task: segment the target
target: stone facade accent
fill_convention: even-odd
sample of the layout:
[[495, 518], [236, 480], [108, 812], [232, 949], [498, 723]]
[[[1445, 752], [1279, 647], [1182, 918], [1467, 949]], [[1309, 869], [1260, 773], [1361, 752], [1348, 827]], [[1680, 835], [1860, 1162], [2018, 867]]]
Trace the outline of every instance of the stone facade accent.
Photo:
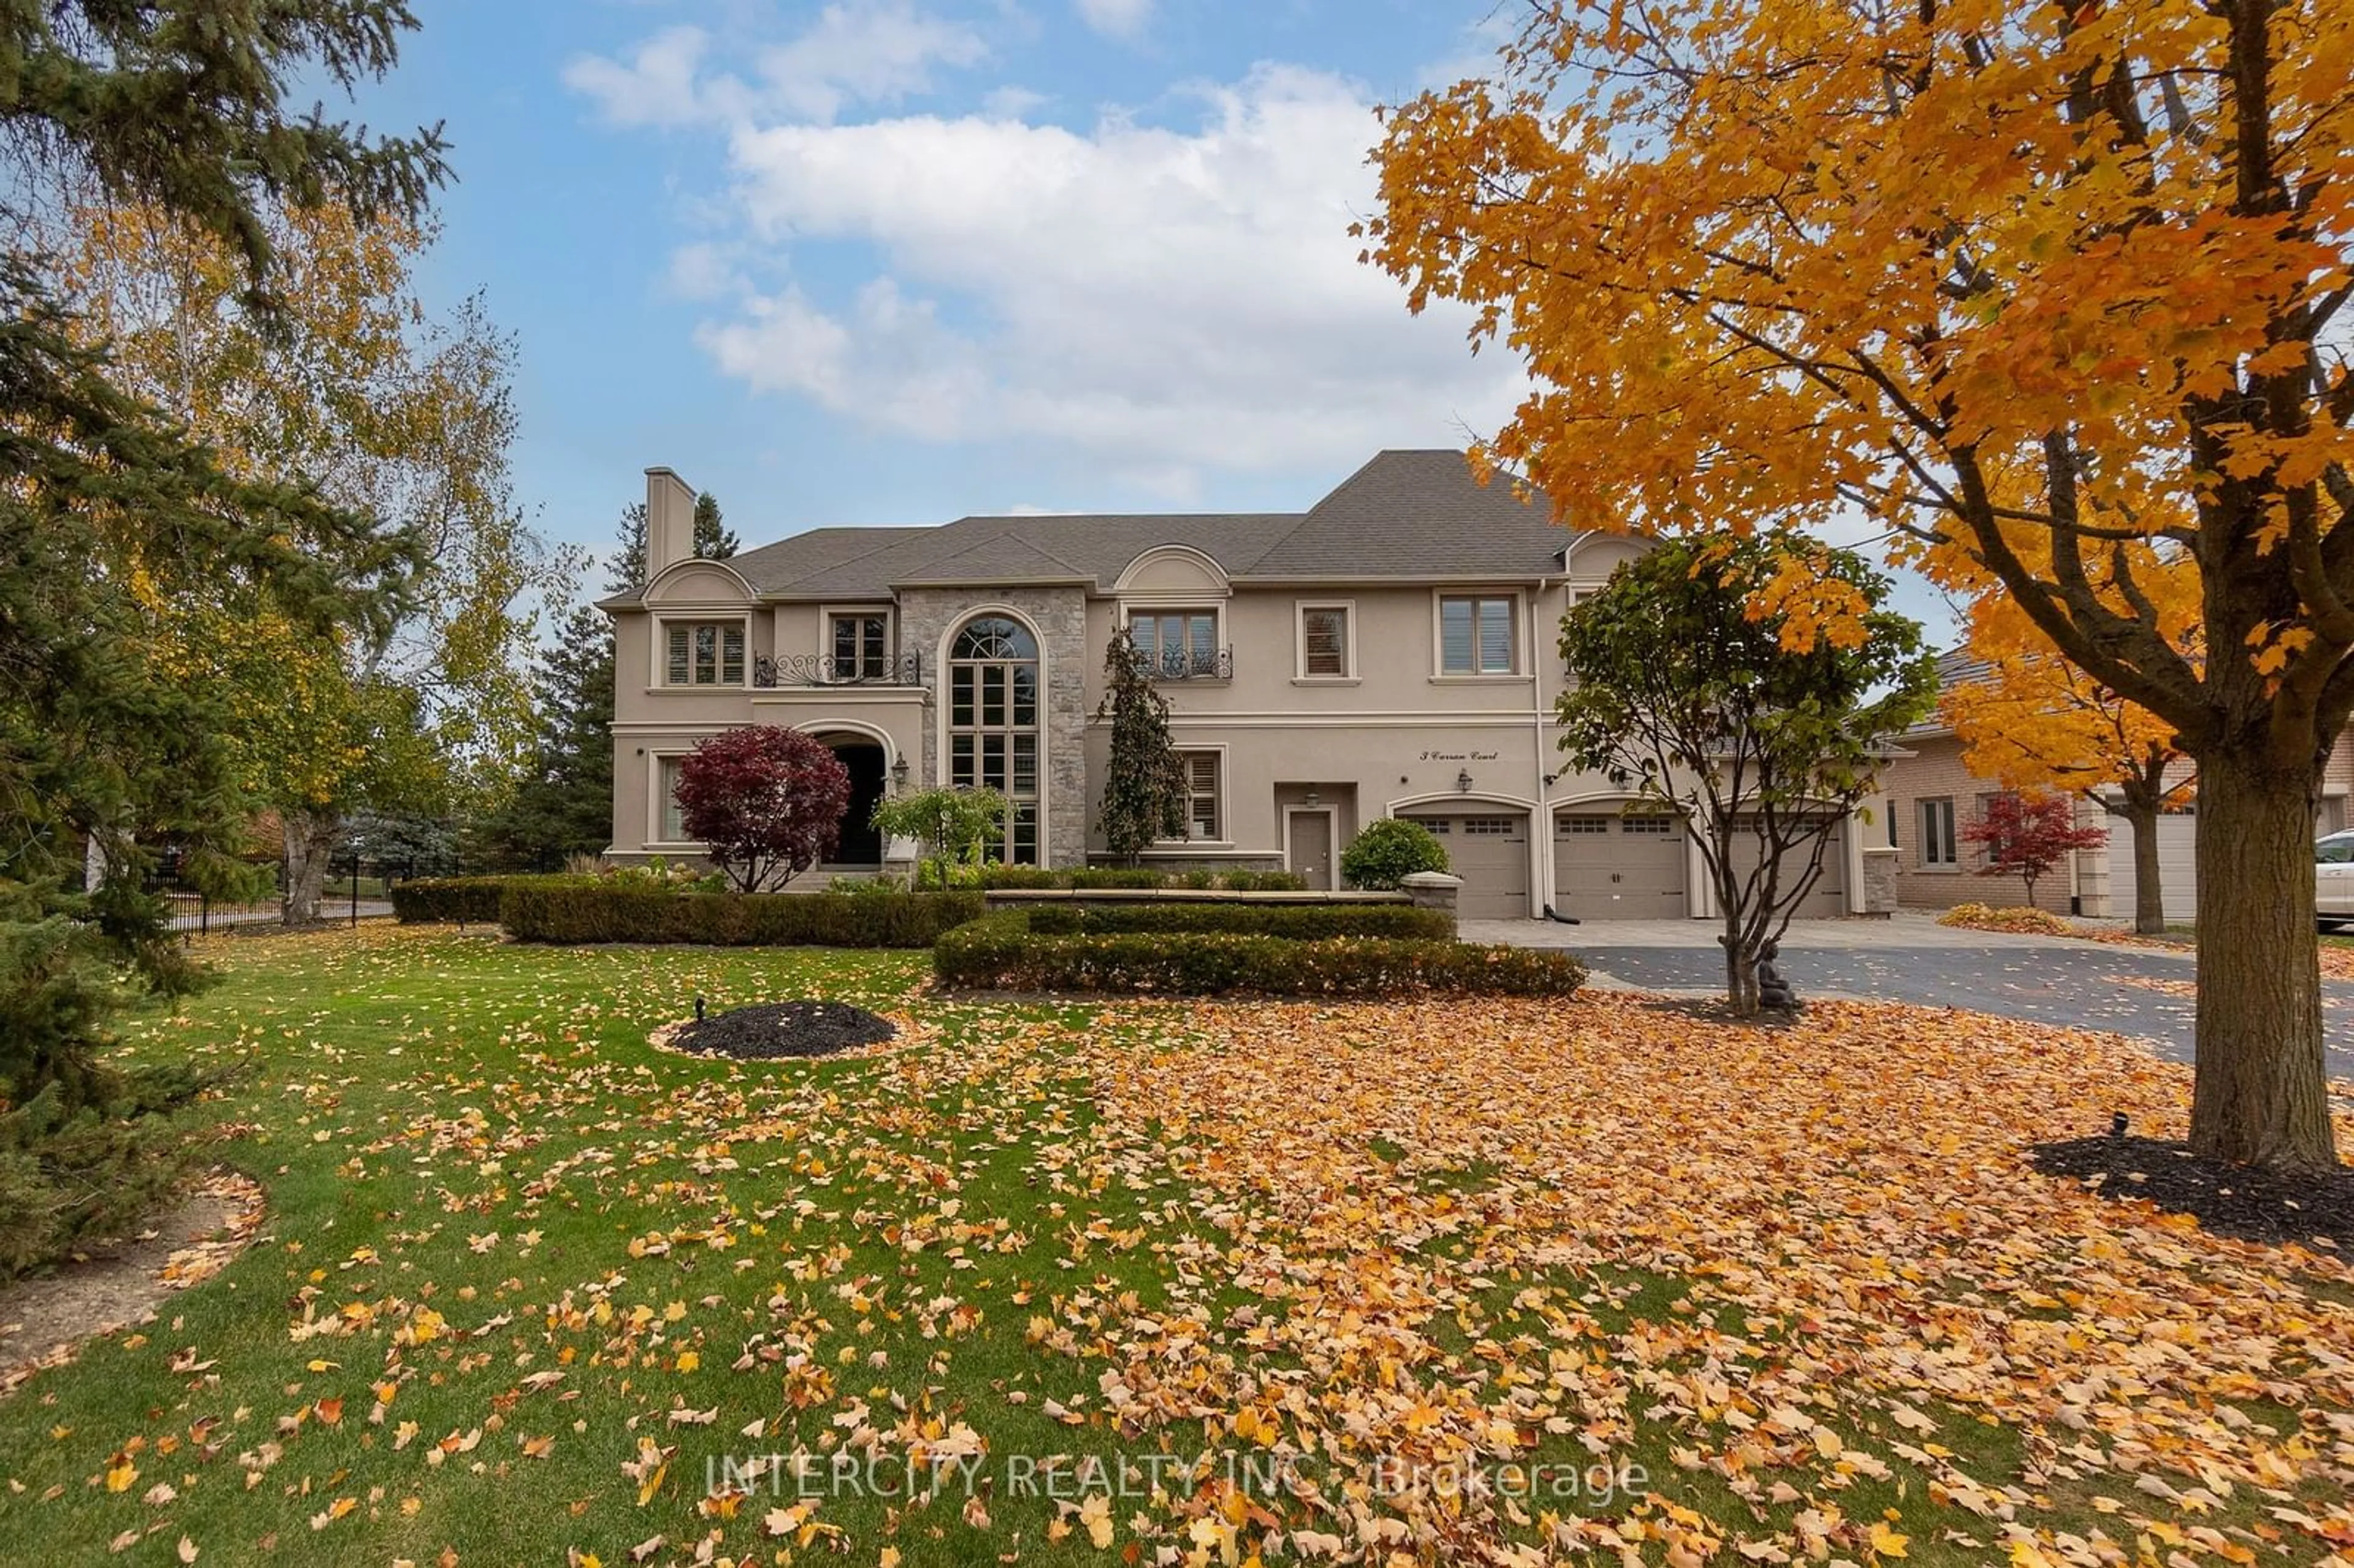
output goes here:
[[1009, 609], [1032, 625], [1038, 636], [1042, 662], [1041, 785], [1044, 820], [1041, 851], [1044, 863], [1056, 867], [1085, 865], [1091, 808], [1086, 768], [1087, 691], [1091, 662], [1101, 655], [1087, 645], [1087, 602], [1080, 588], [1006, 588], [946, 589], [907, 588], [898, 592], [899, 647], [921, 655], [926, 683], [920, 779], [924, 787], [946, 784], [941, 705], [948, 699], [945, 651], [952, 630], [992, 607]]
[[1893, 913], [1900, 906], [1899, 883], [1900, 850], [1882, 844], [1863, 850], [1863, 914], [1884, 917]]

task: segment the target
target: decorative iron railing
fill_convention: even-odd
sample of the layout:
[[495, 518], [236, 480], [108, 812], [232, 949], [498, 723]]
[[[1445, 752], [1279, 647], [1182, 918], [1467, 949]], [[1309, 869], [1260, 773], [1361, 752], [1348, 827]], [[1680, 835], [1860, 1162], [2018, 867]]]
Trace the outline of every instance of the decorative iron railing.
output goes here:
[[1149, 677], [1157, 682], [1193, 680], [1230, 680], [1234, 672], [1232, 649], [1201, 650], [1172, 648], [1154, 652], [1140, 652], [1138, 656]]
[[889, 660], [839, 660], [832, 656], [805, 654], [778, 656], [759, 655], [754, 660], [753, 686], [760, 688], [826, 685], [919, 686], [923, 683], [920, 654], [910, 652]]

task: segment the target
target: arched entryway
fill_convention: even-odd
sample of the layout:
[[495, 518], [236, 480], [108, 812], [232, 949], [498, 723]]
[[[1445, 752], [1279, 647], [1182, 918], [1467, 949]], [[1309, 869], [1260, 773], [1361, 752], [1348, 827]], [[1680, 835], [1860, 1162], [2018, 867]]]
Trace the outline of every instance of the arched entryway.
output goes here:
[[829, 866], [864, 870], [879, 868], [883, 861], [883, 840], [872, 824], [872, 811], [887, 789], [885, 747], [871, 738], [856, 734], [819, 735], [848, 769], [851, 781], [849, 804], [842, 822], [837, 850], [825, 863]]

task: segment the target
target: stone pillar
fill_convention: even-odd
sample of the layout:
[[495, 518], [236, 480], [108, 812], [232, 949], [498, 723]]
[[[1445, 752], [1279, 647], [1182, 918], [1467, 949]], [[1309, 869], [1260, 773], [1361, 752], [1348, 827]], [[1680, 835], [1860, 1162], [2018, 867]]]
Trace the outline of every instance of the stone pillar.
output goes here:
[[1898, 885], [1900, 853], [1894, 846], [1867, 846], [1862, 852], [1863, 870], [1864, 916], [1886, 918], [1899, 907]]
[[1456, 912], [1462, 879], [1450, 874], [1432, 872], [1416, 872], [1404, 876], [1401, 885], [1414, 906], [1442, 909], [1452, 915]]

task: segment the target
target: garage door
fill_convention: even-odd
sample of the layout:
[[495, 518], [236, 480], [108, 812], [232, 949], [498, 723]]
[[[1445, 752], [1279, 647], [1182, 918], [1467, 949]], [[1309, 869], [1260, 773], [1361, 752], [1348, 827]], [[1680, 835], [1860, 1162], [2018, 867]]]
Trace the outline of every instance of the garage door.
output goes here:
[[[2195, 817], [2185, 812], [2162, 815], [2158, 821], [2160, 893], [2165, 917], [2170, 922], [2191, 922], [2196, 918]], [[2112, 916], [2130, 920], [2136, 908], [2137, 885], [2132, 829], [2121, 821], [2113, 819], [2108, 849]]]
[[1447, 850], [1453, 874], [1463, 880], [1457, 906], [1459, 919], [1518, 919], [1529, 916], [1529, 819], [1526, 813], [1406, 813], [1437, 836]]
[[1628, 816], [1606, 809], [1590, 812], [1566, 813], [1555, 818], [1555, 911], [1583, 920], [1681, 917], [1686, 914], [1686, 832], [1681, 819], [1666, 815]]
[[[1849, 914], [1845, 887], [1846, 856], [1844, 827], [1834, 828], [1825, 847], [1820, 875], [1795, 912], [1800, 918], [1833, 918]], [[1732, 844], [1734, 862], [1738, 874], [1745, 879], [1757, 866], [1760, 844], [1750, 820], [1739, 820]], [[1805, 874], [1806, 861], [1813, 847], [1811, 841], [1801, 841], [1784, 858], [1780, 877], [1786, 888]]]

